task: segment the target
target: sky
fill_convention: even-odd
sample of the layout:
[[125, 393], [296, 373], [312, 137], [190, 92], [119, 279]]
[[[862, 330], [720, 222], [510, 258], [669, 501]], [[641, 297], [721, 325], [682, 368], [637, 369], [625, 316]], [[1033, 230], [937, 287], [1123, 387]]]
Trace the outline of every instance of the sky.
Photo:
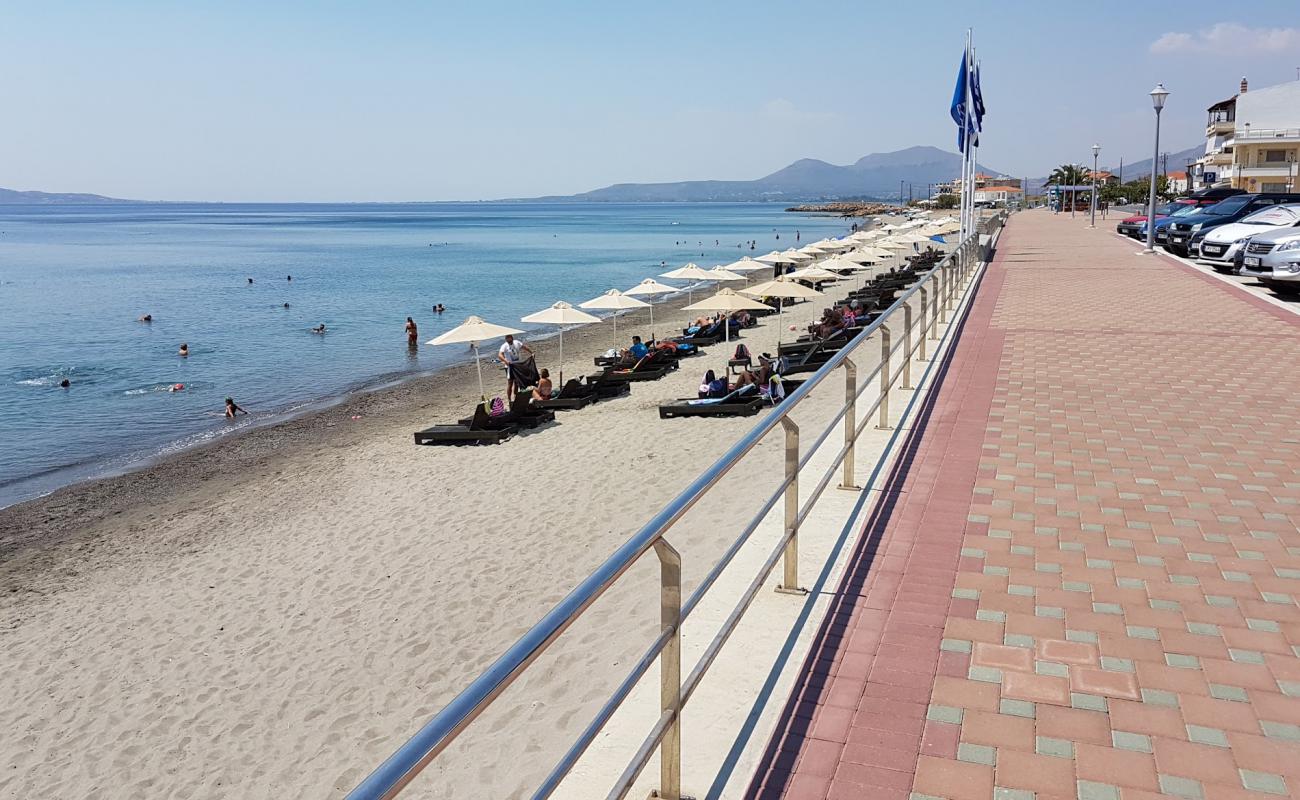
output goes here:
[[956, 150], [948, 106], [967, 26], [973, 28], [988, 112], [979, 161], [992, 169], [1033, 178], [1066, 161], [1089, 162], [1092, 143], [1102, 144], [1102, 166], [1151, 156], [1153, 117], [1148, 92], [1160, 80], [1171, 93], [1162, 122], [1162, 149], [1172, 152], [1203, 142], [1206, 106], [1234, 94], [1243, 74], [1255, 88], [1296, 80], [1300, 61], [1300, 18], [1295, 0], [1256, 0], [1248, 5], [1188, 0], [1176, 4], [936, 1], [924, 3], [812, 0], [801, 2], [651, 2], [290, 2], [0, 2], [0, 186], [12, 189], [95, 193], [139, 199], [235, 201], [383, 201], [483, 199], [576, 193], [617, 182], [758, 178], [805, 156], [844, 165], [862, 156], [922, 144]]

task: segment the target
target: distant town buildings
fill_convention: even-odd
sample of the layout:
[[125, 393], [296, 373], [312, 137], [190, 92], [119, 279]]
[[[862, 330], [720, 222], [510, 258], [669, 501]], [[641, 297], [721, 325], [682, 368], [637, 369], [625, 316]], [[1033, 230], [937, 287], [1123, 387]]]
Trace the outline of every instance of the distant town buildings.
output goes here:
[[[976, 191], [989, 187], [1011, 187], [1019, 190], [1022, 185], [1021, 179], [1003, 175], [996, 176], [983, 173], [977, 173], [974, 177], [974, 183]], [[948, 183], [942, 183], [935, 186], [935, 194], [950, 194], [961, 195], [963, 180], [959, 177]]]
[[1023, 200], [1023, 191], [1017, 180], [1016, 185], [1008, 184], [991, 184], [975, 188], [974, 193], [974, 202], [978, 204], [986, 204], [1002, 206]]
[[1231, 187], [1253, 192], [1280, 192], [1300, 190], [1300, 177], [1296, 174], [1300, 159], [1300, 80], [1249, 92], [1248, 80], [1243, 76], [1237, 95], [1214, 104], [1207, 109], [1206, 153], [1192, 165], [1191, 188], [1215, 187]]
[[1188, 193], [1190, 190], [1189, 177], [1187, 172], [1183, 171], [1178, 171], [1174, 172], [1169, 172], [1167, 176], [1169, 191], [1180, 194]]

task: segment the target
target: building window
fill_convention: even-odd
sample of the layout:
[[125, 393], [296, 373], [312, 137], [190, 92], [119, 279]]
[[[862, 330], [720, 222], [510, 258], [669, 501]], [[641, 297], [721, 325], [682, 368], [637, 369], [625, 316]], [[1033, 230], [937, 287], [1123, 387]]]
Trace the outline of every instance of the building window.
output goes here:
[[1286, 183], [1262, 183], [1260, 191], [1263, 193], [1286, 193], [1288, 188]]
[[1270, 164], [1277, 163], [1286, 163], [1288, 160], [1288, 151], [1284, 149], [1267, 149], [1262, 151], [1261, 162]]

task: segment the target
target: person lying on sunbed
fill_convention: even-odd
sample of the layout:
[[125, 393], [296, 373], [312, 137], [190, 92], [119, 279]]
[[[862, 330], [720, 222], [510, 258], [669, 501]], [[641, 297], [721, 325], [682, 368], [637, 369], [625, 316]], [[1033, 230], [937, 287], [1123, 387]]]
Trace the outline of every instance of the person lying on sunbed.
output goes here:
[[721, 397], [727, 394], [728, 390], [727, 381], [723, 378], [718, 378], [715, 374], [714, 370], [710, 369], [705, 374], [699, 389], [698, 394], [699, 398], [710, 398]]

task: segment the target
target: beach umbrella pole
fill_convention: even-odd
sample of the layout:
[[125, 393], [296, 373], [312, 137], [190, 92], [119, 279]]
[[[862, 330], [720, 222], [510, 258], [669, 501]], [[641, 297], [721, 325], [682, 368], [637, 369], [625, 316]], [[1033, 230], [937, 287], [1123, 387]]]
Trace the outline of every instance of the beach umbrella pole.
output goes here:
[[471, 342], [471, 346], [474, 352], [478, 381], [480, 389], [481, 401], [485, 403], [486, 399], [478, 347], [478, 342]]
[[561, 326], [559, 334], [559, 381], [563, 387], [564, 379], [564, 375], [563, 371], [564, 365], [564, 330]]

